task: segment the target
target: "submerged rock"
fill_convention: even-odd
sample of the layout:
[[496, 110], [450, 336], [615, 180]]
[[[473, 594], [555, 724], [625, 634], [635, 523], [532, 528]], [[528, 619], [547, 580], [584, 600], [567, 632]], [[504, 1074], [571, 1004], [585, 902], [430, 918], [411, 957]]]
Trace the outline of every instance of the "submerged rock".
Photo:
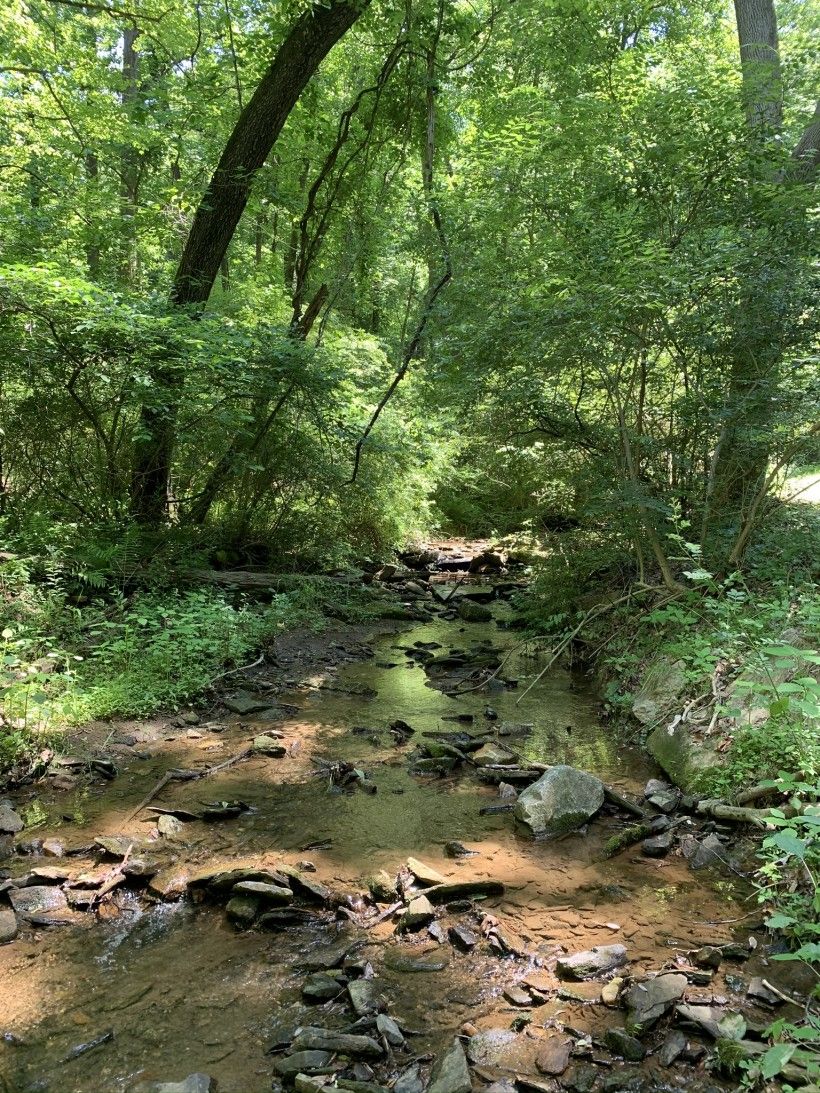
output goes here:
[[462, 620], [473, 623], [481, 623], [490, 622], [493, 617], [490, 609], [480, 604], [464, 599], [458, 604], [457, 611], [458, 615]]
[[215, 1080], [203, 1072], [198, 1072], [189, 1075], [181, 1081], [175, 1082], [156, 1081], [140, 1082], [134, 1088], [133, 1093], [212, 1093], [216, 1088]]
[[260, 900], [247, 893], [241, 893], [231, 897], [226, 906], [226, 914], [228, 919], [239, 928], [249, 928], [257, 918], [260, 908]]
[[583, 824], [600, 809], [604, 802], [604, 786], [599, 779], [587, 773], [565, 765], [559, 765], [548, 771], [520, 794], [514, 808], [515, 818], [536, 836], [564, 833], [575, 829]]
[[620, 944], [604, 946], [598, 946], [589, 950], [566, 956], [559, 957], [556, 963], [556, 972], [560, 978], [578, 980], [600, 976], [626, 963], [626, 947]]
[[463, 1047], [458, 1039], [454, 1039], [449, 1049], [437, 1059], [432, 1071], [427, 1093], [471, 1093], [472, 1085], [466, 1057]]

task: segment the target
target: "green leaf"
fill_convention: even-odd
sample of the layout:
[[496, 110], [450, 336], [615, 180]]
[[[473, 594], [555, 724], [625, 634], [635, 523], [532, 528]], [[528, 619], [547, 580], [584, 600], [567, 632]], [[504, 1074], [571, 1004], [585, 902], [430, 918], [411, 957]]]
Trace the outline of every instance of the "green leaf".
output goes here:
[[795, 1044], [777, 1044], [767, 1050], [760, 1060], [760, 1071], [763, 1079], [770, 1079], [781, 1073], [783, 1068], [791, 1058], [797, 1048]]
[[796, 920], [794, 917], [778, 912], [777, 912], [764, 919], [766, 926], [772, 929], [782, 929], [794, 924]]

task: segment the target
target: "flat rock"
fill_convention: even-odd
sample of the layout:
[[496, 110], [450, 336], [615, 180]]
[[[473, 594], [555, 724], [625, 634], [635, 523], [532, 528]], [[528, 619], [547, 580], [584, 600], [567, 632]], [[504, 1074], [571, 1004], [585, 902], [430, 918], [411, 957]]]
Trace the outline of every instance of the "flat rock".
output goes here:
[[285, 1057], [277, 1059], [274, 1065], [274, 1070], [278, 1075], [286, 1080], [295, 1078], [296, 1074], [303, 1073], [308, 1074], [326, 1069], [332, 1058], [332, 1053], [328, 1051], [316, 1050], [300, 1050]]
[[325, 1088], [327, 1084], [325, 1076], [321, 1075], [311, 1075], [300, 1073], [295, 1075], [293, 1079], [294, 1089], [297, 1093], [321, 1093]]
[[679, 1004], [675, 1011], [677, 1020], [685, 1024], [692, 1025], [716, 1039], [721, 1037], [720, 1022], [724, 1015], [719, 1009], [706, 1005]]
[[450, 1047], [437, 1058], [432, 1070], [427, 1093], [471, 1093], [472, 1085], [466, 1056], [460, 1040], [454, 1039]]
[[489, 880], [461, 881], [452, 881], [430, 887], [425, 891], [424, 896], [432, 903], [437, 904], [478, 897], [504, 895], [505, 887], [501, 881], [487, 879]]
[[480, 1031], [471, 1036], [467, 1044], [467, 1056], [470, 1062], [476, 1065], [495, 1067], [506, 1066], [512, 1049], [518, 1040], [517, 1034], [509, 1028], [493, 1028]]
[[600, 779], [569, 766], [559, 765], [548, 771], [535, 782], [522, 791], [514, 807], [515, 818], [535, 836], [562, 834], [576, 829], [585, 823], [600, 809], [604, 802], [604, 787]]
[[462, 925], [456, 925], [450, 927], [448, 931], [448, 936], [453, 946], [463, 952], [469, 952], [480, 942], [480, 936], [473, 931]]
[[423, 1093], [424, 1087], [420, 1074], [420, 1069], [418, 1065], [414, 1064], [401, 1073], [395, 1083], [393, 1088], [395, 1093]]
[[489, 742], [483, 746], [471, 756], [473, 762], [477, 767], [507, 765], [511, 765], [517, 763], [521, 757], [515, 752], [501, 743]]
[[262, 881], [243, 880], [234, 885], [232, 892], [232, 900], [234, 896], [246, 895], [258, 899], [261, 903], [283, 905], [289, 903], [293, 898], [293, 893], [290, 888]]
[[143, 840], [134, 837], [114, 835], [115, 836], [99, 836], [94, 839], [94, 843], [109, 856], [121, 858], [138, 847], [142, 845]]
[[333, 894], [330, 888], [309, 876], [302, 870], [283, 863], [278, 867], [280, 871], [287, 879], [291, 887], [296, 893], [309, 900], [325, 905], [331, 901]]
[[523, 988], [517, 985], [511, 985], [503, 989], [502, 995], [512, 1005], [523, 1007], [528, 1007], [532, 1005], [532, 996]]
[[288, 878], [281, 872], [266, 868], [245, 867], [228, 870], [209, 870], [198, 872], [191, 876], [189, 880], [189, 888], [208, 887], [217, 892], [227, 892], [233, 889], [235, 885], [244, 881], [253, 881], [285, 887], [289, 885]]
[[556, 963], [556, 972], [560, 978], [581, 980], [602, 975], [624, 964], [627, 958], [625, 945], [617, 944], [612, 945], [598, 946], [592, 949], [574, 954], [559, 957]]
[[371, 1015], [377, 1012], [383, 1007], [383, 1002], [378, 993], [375, 983], [372, 979], [357, 979], [350, 982], [347, 988], [352, 1007], [357, 1016], [362, 1017]]
[[430, 866], [413, 857], [407, 859], [407, 867], [419, 883], [425, 886], [431, 886], [446, 883], [447, 878]]
[[4, 944], [15, 939], [18, 932], [18, 925], [15, 913], [8, 908], [2, 907], [0, 910], [0, 944]]
[[328, 1001], [339, 996], [344, 989], [344, 984], [326, 972], [318, 972], [310, 975], [302, 985], [302, 994], [306, 999], [316, 1002]]
[[52, 885], [38, 885], [17, 889], [10, 889], [7, 894], [14, 912], [23, 919], [49, 912], [64, 910], [67, 906], [67, 900], [62, 890]]
[[402, 929], [411, 931], [420, 929], [432, 922], [435, 917], [435, 910], [426, 895], [414, 898], [409, 904], [401, 918], [401, 925]]
[[163, 901], [173, 901], [183, 897], [188, 887], [190, 879], [190, 872], [184, 867], [173, 866], [161, 870], [148, 881], [148, 890]]
[[349, 1055], [379, 1058], [383, 1053], [382, 1048], [376, 1040], [368, 1036], [345, 1033], [313, 1026], [299, 1028], [291, 1046], [293, 1051], [298, 1052], [304, 1051], [337, 1052]]
[[571, 1040], [557, 1036], [549, 1036], [536, 1055], [536, 1065], [539, 1071], [546, 1075], [554, 1076], [562, 1074], [568, 1068], [572, 1044]]
[[271, 705], [270, 697], [251, 693], [245, 690], [239, 690], [235, 694], [224, 699], [224, 705], [230, 710], [240, 715], [245, 715], [269, 709]]
[[212, 1093], [216, 1088], [216, 1083], [208, 1074], [198, 1072], [189, 1075], [181, 1081], [175, 1082], [155, 1081], [141, 1082], [133, 1087], [133, 1093]]
[[679, 973], [667, 973], [635, 984], [625, 993], [624, 1000], [628, 1013], [627, 1026], [630, 1032], [640, 1034], [651, 1028], [683, 995], [688, 985], [687, 977]]
[[25, 826], [24, 822], [17, 812], [9, 805], [4, 803], [0, 805], [0, 833], [5, 834], [16, 834], [23, 830]]

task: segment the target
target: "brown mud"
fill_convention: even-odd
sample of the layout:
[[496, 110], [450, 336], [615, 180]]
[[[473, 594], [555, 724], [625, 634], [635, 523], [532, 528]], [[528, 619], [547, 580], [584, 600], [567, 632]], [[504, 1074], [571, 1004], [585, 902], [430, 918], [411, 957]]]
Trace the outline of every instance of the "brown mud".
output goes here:
[[[620, 973], [634, 978], [688, 964], [687, 951], [737, 940], [737, 927], [759, 922], [742, 880], [733, 874], [694, 873], [677, 853], [659, 860], [643, 857], [636, 846], [605, 858], [605, 842], [633, 820], [609, 807], [581, 833], [537, 843], [516, 832], [511, 814], [481, 814], [481, 808], [501, 803], [497, 788], [481, 783], [469, 766], [446, 777], [412, 774], [408, 757], [424, 732], [494, 731], [504, 722], [533, 723], [531, 734], [504, 739], [524, 760], [576, 765], [636, 799], [656, 770], [639, 750], [626, 746], [597, 713], [597, 700], [584, 676], [554, 666], [520, 703], [518, 699], [545, 663], [538, 656], [515, 655], [503, 669], [519, 686], [475, 691], [455, 699], [430, 686], [415, 643], [439, 643], [441, 650], [510, 649], [516, 637], [493, 623], [435, 620], [421, 624], [381, 624], [377, 637], [355, 628], [278, 644], [277, 664], [234, 676], [236, 688], [267, 695], [278, 712], [261, 722], [215, 707], [190, 726], [157, 721], [96, 728], [75, 743], [89, 753], [105, 742], [120, 771], [113, 781], [93, 778], [13, 794], [14, 806], [38, 826], [6, 840], [4, 868], [12, 877], [41, 866], [67, 868], [72, 875], [110, 870], [117, 859], [101, 860], [93, 838], [120, 834], [138, 842], [131, 854], [158, 861], [163, 870], [147, 891], [120, 884], [93, 911], [70, 911], [61, 925], [22, 925], [17, 939], [0, 947], [0, 1089], [125, 1093], [144, 1080], [178, 1081], [195, 1071], [210, 1074], [222, 1093], [254, 1093], [272, 1088], [274, 1056], [266, 1052], [303, 1024], [346, 1028], [356, 1019], [342, 999], [309, 1006], [300, 994], [313, 956], [339, 941], [359, 944], [356, 954], [407, 1035], [407, 1047], [374, 1069], [383, 1085], [420, 1058], [423, 1073], [461, 1030], [517, 1029], [499, 1057], [475, 1060], [474, 1087], [522, 1074], [539, 1089], [582, 1088], [598, 1074], [608, 1089], [733, 1089], [737, 1083], [705, 1072], [702, 1057], [664, 1069], [653, 1054], [640, 1065], [626, 1063], [600, 1044], [608, 1028], [623, 1025], [624, 1011], [601, 1004], [602, 980], [564, 984], [555, 977], [555, 955], [619, 942], [627, 947], [628, 963]], [[382, 868], [393, 877], [410, 855], [452, 880], [501, 880], [506, 894], [438, 913], [444, 932], [457, 923], [479, 933], [493, 915], [525, 955], [498, 954], [484, 939], [468, 954], [426, 932], [397, 935], [393, 918], [374, 925], [364, 899], [367, 878]], [[338, 893], [343, 910], [320, 909], [310, 921], [271, 933], [237, 929], [226, 920], [223, 902], [191, 899], [185, 883], [199, 871], [242, 866], [301, 865], [316, 866], [310, 876]], [[151, 804], [196, 811], [209, 802], [241, 800], [249, 810], [221, 822], [184, 821], [176, 835], [159, 836], [156, 811], [129, 816], [170, 768], [201, 769], [236, 756], [266, 729], [281, 734], [284, 757], [255, 755], [205, 779], [169, 782]], [[724, 962], [709, 983], [689, 984], [686, 1001], [741, 1009], [761, 1026], [772, 1019], [744, 998], [752, 966]], [[558, 1032], [577, 1052], [563, 1079], [540, 1075], [534, 1058]], [[340, 791], [316, 763], [348, 762], [365, 772], [371, 790]], [[48, 859], [36, 850], [48, 838], [62, 842], [67, 856]], [[527, 1005], [514, 1004], [503, 992], [523, 983], [533, 988]], [[444, 844], [455, 839], [477, 853], [461, 860], [448, 857]], [[406, 744], [389, 729], [398, 718], [416, 730]], [[111, 1030], [114, 1035], [89, 1051], [75, 1052]], [[448, 720], [458, 713], [474, 715], [474, 722]], [[492, 607], [503, 624], [506, 606]], [[488, 702], [499, 719], [485, 719]], [[14, 851], [28, 841], [33, 854]]]

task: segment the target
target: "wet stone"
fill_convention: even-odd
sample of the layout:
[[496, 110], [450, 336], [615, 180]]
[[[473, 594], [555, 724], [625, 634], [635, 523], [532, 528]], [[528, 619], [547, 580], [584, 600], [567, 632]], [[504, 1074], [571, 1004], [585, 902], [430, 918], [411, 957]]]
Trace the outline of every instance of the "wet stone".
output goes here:
[[460, 841], [453, 840], [446, 843], [444, 848], [447, 855], [453, 858], [460, 858], [474, 856], [479, 852], [468, 849]]
[[151, 1081], [138, 1083], [134, 1088], [133, 1093], [212, 1093], [216, 1088], [216, 1083], [210, 1076], [204, 1073], [198, 1072], [189, 1075], [181, 1081]]
[[255, 754], [259, 754], [274, 758], [281, 758], [287, 755], [287, 747], [282, 744], [280, 740], [270, 735], [266, 734], [255, 737], [252, 746], [252, 750]]
[[358, 979], [349, 983], [347, 989], [353, 1009], [357, 1016], [361, 1017], [373, 1014], [382, 1008], [383, 1004], [373, 980], [365, 979]]
[[574, 1065], [563, 1078], [561, 1083], [562, 1087], [574, 1093], [591, 1093], [598, 1077], [599, 1071], [595, 1066], [584, 1064]]
[[271, 698], [241, 690], [223, 700], [225, 706], [231, 711], [240, 715], [246, 715], [268, 709], [271, 705]]
[[503, 989], [503, 997], [514, 1006], [528, 1007], [532, 1005], [532, 998], [528, 991], [516, 985], [512, 985]]
[[478, 934], [464, 926], [460, 925], [456, 925], [449, 928], [448, 932], [448, 936], [453, 946], [463, 952], [468, 952], [474, 948], [479, 942], [480, 938]]
[[288, 904], [293, 898], [293, 894], [290, 888], [260, 881], [241, 881], [232, 888], [232, 902], [235, 897], [242, 896], [248, 896], [265, 904]]
[[765, 985], [761, 977], [754, 977], [750, 981], [747, 991], [747, 997], [758, 1003], [762, 1003], [768, 1006], [776, 1006], [782, 1004], [782, 999]]
[[206, 886], [217, 892], [227, 892], [243, 881], [256, 881], [288, 888], [288, 879], [281, 873], [270, 869], [249, 867], [230, 870], [222, 870], [199, 873], [190, 879], [189, 883], [190, 887], [199, 887]]
[[698, 843], [689, 859], [689, 866], [694, 871], [723, 863], [726, 859], [726, 850], [717, 835], [711, 834], [702, 841]]
[[294, 1088], [297, 1093], [318, 1093], [325, 1088], [326, 1082], [324, 1077], [319, 1075], [311, 1075], [300, 1073], [294, 1076]]
[[475, 1065], [490, 1066], [501, 1066], [506, 1065], [506, 1060], [511, 1048], [517, 1041], [517, 1034], [509, 1028], [492, 1028], [478, 1032], [471, 1036], [467, 1044], [467, 1054], [469, 1061]]
[[482, 623], [491, 621], [493, 616], [489, 608], [468, 600], [464, 600], [458, 604], [457, 613], [462, 620], [473, 623]]
[[344, 984], [326, 972], [318, 972], [309, 976], [305, 981], [302, 987], [302, 996], [311, 1001], [318, 1002], [328, 1001], [339, 996], [344, 989]]
[[572, 1041], [556, 1036], [549, 1036], [536, 1057], [536, 1066], [540, 1072], [546, 1075], [554, 1076], [562, 1074], [568, 1068]]
[[604, 1036], [606, 1046], [614, 1053], [629, 1061], [637, 1062], [642, 1060], [646, 1053], [644, 1048], [640, 1041], [625, 1030], [620, 1028], [609, 1028]]
[[486, 744], [472, 755], [472, 761], [478, 767], [502, 765], [511, 765], [517, 763], [520, 757], [517, 753], [501, 744], [491, 742]]
[[625, 946], [617, 944], [608, 946], [599, 946], [589, 950], [566, 956], [559, 957], [556, 963], [556, 971], [559, 977], [567, 979], [581, 979], [590, 978], [602, 975], [624, 964], [627, 958]]
[[285, 1080], [293, 1080], [298, 1073], [312, 1073], [325, 1070], [332, 1059], [332, 1052], [319, 1050], [302, 1050], [277, 1060], [274, 1065], [275, 1072]]
[[170, 867], [160, 871], [148, 881], [148, 891], [164, 901], [173, 901], [182, 897], [186, 892], [190, 878], [188, 871], [183, 867]]
[[23, 918], [27, 918], [49, 912], [62, 910], [67, 907], [66, 897], [60, 888], [49, 885], [41, 885], [9, 890], [8, 897], [15, 913]]
[[239, 928], [247, 929], [253, 924], [257, 917], [260, 907], [260, 901], [249, 894], [239, 894], [231, 898], [225, 908], [227, 919]]
[[458, 1039], [454, 1039], [450, 1047], [437, 1058], [432, 1071], [427, 1093], [471, 1093], [472, 1085], [466, 1057], [463, 1047]]
[[18, 925], [15, 913], [11, 910], [7, 908], [0, 908], [0, 944], [4, 944], [15, 939], [18, 932]]
[[438, 922], [430, 923], [427, 928], [428, 935], [440, 944], [444, 943], [446, 939], [446, 936], [442, 927]]
[[181, 833], [184, 825], [177, 817], [170, 815], [159, 815], [157, 822], [157, 829], [160, 835], [167, 837], [173, 837]]
[[383, 1054], [382, 1048], [376, 1040], [369, 1036], [346, 1033], [313, 1026], [305, 1026], [298, 1030], [292, 1045], [293, 1052], [314, 1051], [340, 1053], [355, 1056], [378, 1057]]
[[704, 946], [690, 954], [691, 962], [701, 968], [710, 968], [714, 969], [718, 968], [721, 963], [723, 956], [722, 950], [716, 946]]

